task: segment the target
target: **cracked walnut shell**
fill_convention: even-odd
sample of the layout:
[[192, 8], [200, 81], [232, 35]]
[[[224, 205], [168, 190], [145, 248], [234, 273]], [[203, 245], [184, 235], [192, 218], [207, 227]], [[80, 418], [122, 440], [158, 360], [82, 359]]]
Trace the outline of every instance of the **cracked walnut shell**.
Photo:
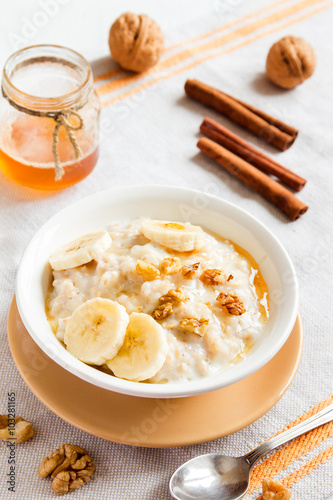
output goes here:
[[285, 89], [291, 89], [302, 83], [312, 75], [315, 69], [316, 63], [316, 56], [314, 50], [308, 42], [301, 38], [288, 36], [283, 38], [274, 44], [269, 51], [266, 62], [266, 72], [269, 79], [277, 85]]
[[65, 444], [44, 458], [39, 467], [38, 473], [41, 478], [45, 478], [50, 475], [53, 479], [52, 486], [52, 490], [57, 494], [61, 495], [74, 490], [84, 485], [84, 483], [90, 481], [94, 475], [95, 467], [91, 458], [83, 448], [73, 445]]
[[109, 37], [109, 45], [112, 56], [123, 68], [137, 72], [145, 71], [156, 64], [164, 50], [164, 38], [161, 30], [157, 23], [146, 15], [138, 15], [134, 13], [124, 13], [115, 21], [111, 27]]
[[12, 440], [12, 443], [19, 444], [32, 438], [35, 434], [35, 430], [31, 424], [20, 417], [11, 418], [10, 416], [6, 415], [0, 415], [0, 439], [8, 441]]

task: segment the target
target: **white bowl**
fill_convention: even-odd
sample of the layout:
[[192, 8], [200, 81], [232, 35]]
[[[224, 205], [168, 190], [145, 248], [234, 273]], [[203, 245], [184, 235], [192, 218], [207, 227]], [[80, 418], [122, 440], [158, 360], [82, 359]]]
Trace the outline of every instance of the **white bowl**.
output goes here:
[[[65, 369], [84, 380], [105, 389], [134, 396], [164, 398], [191, 396], [219, 389], [232, 384], [248, 376], [262, 367], [277, 353], [289, 336], [295, 323], [298, 307], [298, 286], [293, 266], [285, 250], [271, 232], [255, 218], [236, 206], [214, 196], [188, 189], [160, 186], [136, 186], [100, 192], [79, 201], [59, 212], [41, 227], [31, 240], [23, 256], [19, 267], [16, 286], [16, 296], [19, 312], [25, 326], [33, 339], [46, 354]], [[263, 276], [268, 286], [270, 301], [270, 317], [262, 338], [258, 342], [251, 350], [246, 358], [228, 370], [212, 376], [189, 382], [158, 384], [150, 384], [128, 381], [111, 376], [85, 364], [74, 357], [59, 343], [52, 331], [46, 317], [44, 304], [50, 277], [49, 257], [56, 248], [78, 236], [94, 230], [107, 228], [112, 221], [126, 219], [134, 219], [141, 216], [164, 220], [187, 221], [204, 227], [234, 241], [250, 253], [259, 265]]]

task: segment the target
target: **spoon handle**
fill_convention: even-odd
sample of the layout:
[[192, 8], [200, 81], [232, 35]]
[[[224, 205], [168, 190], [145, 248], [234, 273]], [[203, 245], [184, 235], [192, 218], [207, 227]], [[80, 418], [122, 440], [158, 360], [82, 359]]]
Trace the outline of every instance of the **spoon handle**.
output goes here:
[[331, 404], [315, 415], [295, 426], [287, 430], [265, 442], [250, 452], [245, 457], [251, 467], [262, 457], [277, 447], [284, 444], [293, 439], [317, 427], [333, 420], [333, 404]]

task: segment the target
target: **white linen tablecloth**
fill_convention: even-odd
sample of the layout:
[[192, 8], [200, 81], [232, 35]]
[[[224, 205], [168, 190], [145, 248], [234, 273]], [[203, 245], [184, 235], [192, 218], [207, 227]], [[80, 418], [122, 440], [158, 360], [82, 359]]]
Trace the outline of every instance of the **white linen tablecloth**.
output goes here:
[[[107, 39], [109, 26], [120, 13], [127, 10], [143, 11], [155, 18], [164, 31], [167, 46], [183, 43], [164, 55], [164, 59], [188, 49], [198, 48], [161, 71], [108, 92], [102, 97], [103, 107], [101, 119], [101, 157], [93, 173], [81, 183], [58, 193], [35, 192], [16, 185], [0, 174], [0, 337], [0, 414], [7, 412], [7, 393], [15, 390], [17, 411], [36, 426], [36, 438], [17, 447], [16, 493], [7, 491], [6, 476], [8, 466], [6, 444], [0, 441], [0, 499], [43, 500], [54, 498], [49, 481], [38, 479], [37, 468], [42, 458], [65, 442], [78, 444], [85, 447], [96, 460], [96, 476], [93, 481], [69, 496], [79, 500], [97, 498], [101, 500], [168, 500], [168, 478], [182, 462], [201, 453], [214, 452], [237, 455], [245, 453], [332, 394], [332, 217], [332, 119], [333, 109], [332, 78], [333, 74], [331, 37], [333, 16], [332, 3], [325, 0], [287, 0], [276, 2], [231, 0], [155, 2], [148, 0], [118, 2], [66, 0], [28, 2], [20, 1], [1, 6], [0, 26], [1, 64], [16, 48], [33, 43], [58, 43], [78, 50], [92, 62], [96, 76], [115, 68], [108, 58]], [[305, 340], [302, 362], [292, 385], [276, 406], [255, 423], [232, 435], [212, 442], [183, 448], [165, 449], [144, 449], [109, 442], [89, 435], [69, 425], [43, 406], [23, 382], [13, 361], [8, 344], [6, 324], [20, 258], [30, 238], [43, 223], [62, 208], [87, 195], [107, 188], [145, 184], [165, 184], [195, 188], [216, 194], [250, 212], [270, 228], [286, 248], [296, 268], [300, 284], [300, 311], [304, 322]], [[199, 153], [196, 147], [199, 126], [203, 116], [211, 116], [309, 180], [299, 197], [310, 206], [308, 213], [292, 224], [271, 205]], [[301, 134], [288, 152], [279, 153], [212, 111], [185, 97], [183, 88], [186, 78], [197, 78], [258, 107], [299, 129]], [[293, 91], [281, 91], [268, 82], [264, 74], [265, 59], [271, 43], [288, 34], [304, 37], [312, 44], [319, 59], [314, 76]], [[326, 437], [289, 465], [280, 467], [275, 479], [282, 479], [291, 474], [300, 478], [291, 487], [293, 500], [322, 500], [333, 491], [333, 432], [329, 429]], [[253, 499], [261, 493], [258, 488], [246, 498]], [[97, 82], [97, 88], [112, 80]], [[188, 40], [210, 33], [197, 41]], [[227, 24], [223, 31], [211, 32]]]

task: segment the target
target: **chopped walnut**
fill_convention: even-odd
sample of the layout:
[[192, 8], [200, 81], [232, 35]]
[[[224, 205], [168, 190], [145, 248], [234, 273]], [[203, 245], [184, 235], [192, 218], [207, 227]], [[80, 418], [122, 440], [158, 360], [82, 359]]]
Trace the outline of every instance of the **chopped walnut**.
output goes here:
[[180, 321], [180, 326], [185, 332], [190, 333], [194, 333], [200, 336], [203, 336], [206, 332], [208, 328], [209, 320], [204, 318], [199, 319], [193, 318], [189, 318]]
[[181, 268], [181, 262], [179, 258], [177, 257], [170, 257], [162, 260], [160, 267], [161, 272], [166, 275], [171, 275], [177, 273]]
[[217, 296], [216, 300], [221, 303], [222, 306], [225, 306], [231, 304], [237, 300], [238, 300], [238, 298], [236, 294], [227, 294], [223, 292], [222, 292]]
[[160, 275], [160, 271], [152, 264], [147, 263], [141, 260], [138, 260], [136, 266], [136, 272], [141, 276], [142, 276], [145, 281], [151, 281], [157, 279]]
[[194, 276], [200, 264], [200, 262], [198, 262], [190, 265], [186, 265], [181, 268], [182, 275], [187, 279], [192, 279]]
[[39, 467], [38, 474], [42, 479], [50, 475], [53, 479], [52, 486], [52, 490], [57, 494], [62, 495], [68, 492], [76, 489], [82, 486], [94, 476], [95, 467], [91, 458], [83, 448], [73, 445], [65, 444], [44, 458]]
[[182, 302], [188, 301], [188, 297], [185, 293], [182, 287], [178, 287], [174, 289], [171, 289], [164, 295], [159, 298], [160, 305], [161, 304], [168, 303], [178, 304]]
[[171, 302], [167, 302], [165, 303], [160, 305], [156, 307], [152, 314], [153, 318], [156, 320], [161, 320], [173, 314], [172, 304]]
[[263, 494], [258, 498], [261, 500], [289, 500], [291, 496], [290, 490], [286, 488], [283, 484], [277, 481], [270, 479], [264, 479], [262, 483]]
[[234, 315], [241, 315], [247, 311], [244, 307], [243, 303], [238, 297], [236, 294], [227, 294], [223, 292], [222, 292], [217, 296], [216, 300], [223, 306], [225, 306], [229, 314]]
[[201, 275], [199, 279], [201, 280], [203, 284], [211, 286], [216, 286], [221, 284], [225, 281], [225, 277], [221, 270], [217, 269], [205, 269]]
[[245, 313], [246, 311], [242, 302], [240, 301], [238, 301], [226, 306], [227, 310], [228, 310], [229, 314], [237, 316], [237, 315], [241, 315]]
[[7, 415], [0, 415], [0, 439], [8, 441], [12, 440], [15, 444], [19, 444], [30, 439], [34, 436], [35, 430], [30, 423], [26, 421], [22, 418], [17, 416], [18, 417], [13, 418]]

